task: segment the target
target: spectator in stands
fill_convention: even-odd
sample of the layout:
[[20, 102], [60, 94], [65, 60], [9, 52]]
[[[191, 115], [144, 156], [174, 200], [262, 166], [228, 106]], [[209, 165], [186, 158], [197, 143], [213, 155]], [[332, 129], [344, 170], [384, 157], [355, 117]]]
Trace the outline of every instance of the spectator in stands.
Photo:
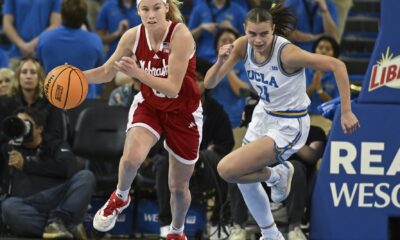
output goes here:
[[13, 104], [20, 107], [29, 107], [34, 108], [42, 112], [46, 119], [47, 125], [45, 137], [51, 139], [61, 139], [67, 136], [64, 130], [65, 128], [63, 118], [63, 113], [60, 109], [53, 107], [43, 95], [43, 83], [45, 75], [42, 67], [38, 60], [28, 57], [21, 60], [16, 72], [17, 83], [15, 89], [13, 89], [11, 96], [13, 99]]
[[312, 51], [313, 42], [323, 35], [331, 36], [336, 39], [338, 36], [338, 16], [336, 8], [332, 0], [285, 0], [285, 6], [291, 6], [293, 12], [299, 21], [297, 21], [296, 30], [289, 36], [290, 40], [303, 49], [308, 51]]
[[[195, 170], [189, 184], [193, 196], [201, 196], [201, 193], [208, 191], [215, 187], [216, 191], [216, 206], [211, 217], [211, 221], [212, 225], [216, 225], [220, 223], [220, 208], [226, 200], [227, 190], [227, 183], [218, 176], [217, 169], [217, 165], [220, 159], [232, 150], [234, 143], [232, 131], [227, 114], [217, 102], [204, 94], [204, 83], [203, 81], [205, 74], [211, 65], [206, 61], [198, 58], [196, 63], [197, 71], [197, 77], [196, 82], [202, 95], [203, 112], [205, 121], [203, 128], [203, 138], [200, 147], [199, 159], [195, 166]], [[159, 153], [152, 159], [157, 159], [155, 163], [157, 171], [156, 176], [156, 185], [157, 195], [160, 207], [159, 220], [161, 228], [161, 237], [165, 237], [168, 232], [168, 227], [172, 219], [170, 205], [170, 192], [168, 186], [168, 170], [169, 166], [167, 153]], [[228, 219], [222, 219], [226, 221], [221, 224], [228, 224]]]
[[240, 5], [243, 9], [246, 13], [247, 12], [252, 8], [257, 7], [261, 7], [262, 1], [263, 0], [231, 0], [231, 1], [236, 3]]
[[239, 33], [244, 34], [243, 22], [246, 14], [241, 6], [229, 0], [205, 0], [197, 5], [193, 10], [190, 17], [188, 26], [192, 33], [197, 43], [197, 49], [196, 53], [198, 57], [204, 58], [211, 62], [216, 58], [214, 46], [215, 46], [215, 35], [219, 28], [230, 28]]
[[9, 64], [8, 55], [5, 50], [1, 49], [0, 50], [0, 66], [1, 68], [5, 68], [9, 67]]
[[11, 186], [9, 197], [2, 202], [2, 216], [4, 223], [8, 225], [13, 233], [22, 237], [42, 237], [46, 239], [86, 239], [82, 222], [93, 192], [95, 188], [95, 179], [93, 174], [87, 170], [78, 171], [75, 155], [71, 151], [68, 145], [62, 140], [50, 143], [45, 141], [43, 137], [45, 125], [45, 121], [40, 112], [32, 108], [24, 108], [17, 111], [16, 117], [31, 124], [31, 133], [25, 136], [21, 145], [16, 145], [16, 140], [2, 146], [3, 159], [8, 159], [6, 164], [11, 169], [9, 178]]
[[16, 84], [15, 72], [8, 68], [0, 68], [0, 96], [10, 96], [11, 94], [12, 89]]
[[95, 29], [95, 24], [98, 13], [102, 4], [103, 4], [103, 0], [86, 0], [86, 1], [88, 8], [88, 12], [87, 19], [88, 25], [90, 29]]
[[[57, 66], [67, 63], [77, 67], [82, 70], [85, 70], [100, 66], [104, 61], [103, 46], [101, 40], [97, 34], [85, 31], [81, 28], [86, 19], [87, 11], [87, 6], [85, 0], [64, 0], [61, 7], [62, 25], [52, 30], [47, 31], [40, 35], [36, 53], [38, 59], [43, 65], [45, 72], [48, 72]], [[102, 93], [102, 86], [100, 85], [90, 84], [87, 98], [98, 98]]]
[[18, 63], [18, 59], [22, 56], [33, 56], [38, 40], [38, 36], [44, 31], [58, 26], [61, 22], [60, 9], [62, 0], [46, 0], [36, 1], [14, 0], [5, 0], [3, 6], [3, 30], [13, 44], [9, 54], [10, 60], [10, 65], [13, 69]]
[[101, 7], [96, 19], [96, 31], [101, 38], [104, 44], [108, 44], [108, 50], [106, 54], [106, 59], [108, 59], [115, 50], [121, 37], [125, 31], [141, 23], [140, 17], [138, 16], [135, 1], [131, 0], [114, 0], [105, 2]]
[[140, 90], [140, 82], [132, 78], [121, 72], [118, 72], [115, 78], [115, 83], [118, 87], [113, 90], [110, 95], [108, 103], [109, 106], [116, 106], [129, 107], [132, 102], [134, 97]]
[[294, 173], [292, 181], [291, 191], [284, 203], [286, 205], [288, 218], [289, 228], [288, 240], [305, 240], [307, 239], [301, 229], [300, 226], [304, 217], [305, 209], [309, 211], [312, 192], [314, 185], [314, 179], [316, 172], [316, 166], [318, 161], [322, 156], [325, 148], [326, 140], [326, 135], [322, 128], [315, 126], [311, 126], [309, 134], [305, 145], [296, 153], [289, 158], [289, 160], [292, 164], [294, 168]]
[[348, 14], [350, 10], [353, 5], [353, 0], [333, 0], [336, 6], [338, 14], [338, 36], [337, 38], [339, 43], [341, 42], [342, 36], [345, 28], [348, 15]]
[[[9, 96], [11, 96], [12, 88], [15, 87], [16, 83], [15, 73], [10, 69], [8, 68], [0, 68], [0, 125], [1, 127], [2, 120], [6, 117], [12, 114], [12, 113], [16, 108], [17, 107], [15, 101]], [[3, 136], [2, 131], [0, 128], [0, 146], [5, 142], [8, 140]], [[0, 162], [1, 160], [1, 153], [0, 155]]]
[[[325, 72], [313, 70], [308, 68], [306, 71], [307, 93], [311, 101], [310, 105], [308, 109], [310, 114], [311, 124], [317, 125], [323, 128], [326, 133], [330, 131], [331, 121], [323, 118], [317, 108], [321, 104], [339, 96], [339, 91], [337, 87], [335, 78], [333, 72]], [[313, 52], [319, 54], [337, 58], [339, 55], [339, 46], [335, 39], [329, 36], [323, 36], [316, 41], [313, 47]]]

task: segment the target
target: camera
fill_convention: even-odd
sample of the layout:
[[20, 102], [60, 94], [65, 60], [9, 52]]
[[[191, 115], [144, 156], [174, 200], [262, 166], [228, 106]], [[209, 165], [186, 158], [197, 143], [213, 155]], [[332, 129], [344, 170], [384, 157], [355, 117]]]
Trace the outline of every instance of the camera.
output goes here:
[[20, 145], [23, 143], [27, 143], [32, 141], [33, 139], [33, 123], [27, 120], [23, 120], [19, 118], [14, 116], [10, 116], [10, 117], [5, 118], [2, 123], [2, 130], [4, 134], [4, 135], [13, 140], [15, 145]]

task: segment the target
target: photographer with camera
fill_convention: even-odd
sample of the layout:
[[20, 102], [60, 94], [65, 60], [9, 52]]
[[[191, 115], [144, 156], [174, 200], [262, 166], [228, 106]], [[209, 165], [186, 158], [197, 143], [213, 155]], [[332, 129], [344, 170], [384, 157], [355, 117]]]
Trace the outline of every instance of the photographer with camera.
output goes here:
[[7, 165], [10, 170], [9, 182], [10, 180], [9, 195], [2, 203], [2, 218], [4, 223], [8, 225], [11, 231], [19, 237], [42, 237], [46, 239], [85, 239], [86, 237], [81, 223], [95, 188], [95, 177], [90, 171], [86, 170], [79, 171], [75, 155], [71, 151], [67, 143], [62, 140], [53, 140], [51, 144], [44, 140], [43, 135], [46, 121], [38, 110], [31, 108], [20, 108], [14, 116], [8, 117], [3, 121], [2, 130], [12, 140], [2, 146], [3, 159], [8, 160], [1, 165]]

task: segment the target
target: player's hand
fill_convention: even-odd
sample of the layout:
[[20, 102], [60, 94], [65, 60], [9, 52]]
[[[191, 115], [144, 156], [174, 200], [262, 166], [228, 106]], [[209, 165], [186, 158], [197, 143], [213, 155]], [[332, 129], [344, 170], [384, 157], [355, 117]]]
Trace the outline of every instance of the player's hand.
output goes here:
[[144, 72], [139, 66], [135, 55], [131, 56], [133, 57], [128, 57], [126, 56], [122, 57], [120, 61], [115, 61], [114, 67], [116, 70], [121, 72], [127, 75], [135, 78], [139, 80], [140, 82], [141, 78], [141, 77]]
[[9, 152], [9, 160], [8, 165], [11, 166], [15, 167], [17, 169], [22, 171], [24, 162], [23, 159], [23, 157], [21, 153], [15, 150], [13, 150]]
[[345, 134], [350, 134], [357, 130], [360, 126], [360, 124], [357, 118], [352, 111], [349, 111], [342, 113], [341, 118], [341, 125], [342, 129]]
[[228, 44], [226, 45], [222, 45], [224, 46], [220, 47], [218, 54], [218, 60], [220, 63], [224, 63], [229, 57], [233, 49], [233, 44]]

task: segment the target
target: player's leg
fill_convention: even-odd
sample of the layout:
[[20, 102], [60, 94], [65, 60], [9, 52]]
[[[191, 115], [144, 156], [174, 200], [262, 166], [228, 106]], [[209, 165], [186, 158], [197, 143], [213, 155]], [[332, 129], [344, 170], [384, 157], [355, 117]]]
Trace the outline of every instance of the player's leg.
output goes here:
[[171, 194], [170, 202], [171, 206], [172, 220], [171, 227], [172, 233], [174, 229], [178, 232], [183, 232], [183, 228], [186, 215], [190, 205], [191, 199], [191, 194], [189, 188], [189, 182], [194, 170], [194, 164], [189, 165], [178, 161], [175, 157], [170, 154], [169, 159], [169, 176], [168, 181], [169, 187]]
[[157, 142], [157, 137], [148, 130], [142, 127], [134, 127], [128, 131], [125, 142], [124, 149], [119, 165], [119, 172], [117, 189], [103, 206], [96, 214], [93, 220], [93, 225], [96, 230], [104, 232], [111, 230], [115, 224], [118, 216], [124, 209], [128, 207], [130, 202], [129, 189], [137, 173], [138, 169], [146, 157], [150, 149]]
[[129, 191], [138, 169], [146, 157], [151, 148], [158, 140], [162, 131], [157, 115], [154, 109], [148, 108], [143, 104], [138, 104], [144, 101], [140, 94], [137, 94], [130, 110], [127, 131], [123, 153], [119, 165], [119, 172], [117, 189], [110, 197], [103, 207], [98, 210], [93, 220], [93, 227], [99, 231], [105, 232], [111, 230], [114, 226], [118, 216], [124, 209], [128, 207], [130, 202]]
[[176, 240], [186, 239], [184, 232], [184, 222], [191, 200], [191, 195], [189, 189], [189, 181], [194, 169], [195, 164], [199, 156], [199, 148], [202, 137], [202, 132], [203, 118], [201, 105], [192, 113], [190, 112], [171, 113], [165, 116], [163, 124], [165, 131], [166, 138], [164, 144], [164, 146], [169, 153], [169, 177], [168, 181], [171, 194], [171, 205], [172, 221], [170, 229], [170, 234], [167, 235], [167, 240], [173, 239]]

